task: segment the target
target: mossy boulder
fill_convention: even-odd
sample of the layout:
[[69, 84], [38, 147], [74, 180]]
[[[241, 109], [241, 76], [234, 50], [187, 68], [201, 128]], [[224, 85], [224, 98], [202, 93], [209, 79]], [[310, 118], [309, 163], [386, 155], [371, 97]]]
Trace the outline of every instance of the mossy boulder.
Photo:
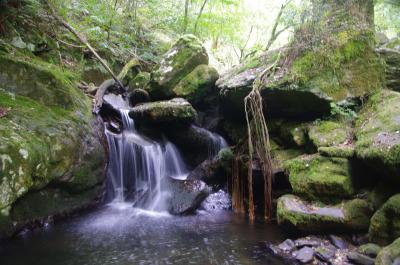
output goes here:
[[381, 250], [378, 255], [375, 261], [375, 265], [394, 265], [399, 264], [400, 260], [400, 238], [398, 238], [392, 243]]
[[[251, 88], [251, 82], [262, 73], [266, 74], [261, 82], [261, 94], [264, 100], [264, 108], [268, 117], [281, 117], [311, 120], [329, 115], [331, 110], [331, 103], [342, 103], [374, 93], [382, 87], [384, 76], [384, 69], [374, 49], [375, 39], [373, 19], [374, 9], [372, 0], [365, 1], [313, 1], [314, 18], [297, 29], [290, 44], [270, 58], [274, 58], [270, 64], [259, 65], [256, 60], [252, 60], [253, 64], [244, 72], [233, 69], [230, 73], [231, 77], [224, 77], [217, 82], [221, 90], [221, 97], [228, 102], [224, 105], [228, 108], [228, 114], [232, 109], [243, 110], [243, 99]], [[246, 80], [242, 82], [233, 82], [233, 80]]]
[[289, 180], [295, 194], [299, 195], [307, 199], [327, 202], [336, 201], [339, 199], [348, 198], [355, 193], [354, 192], [350, 171], [350, 164], [348, 160], [343, 158], [337, 158], [323, 157], [317, 154], [312, 155], [305, 155], [288, 161], [284, 163], [284, 167], [289, 173]]
[[319, 153], [323, 156], [331, 157], [348, 158], [353, 158], [355, 155], [355, 149], [354, 145], [345, 145], [341, 146], [337, 146], [323, 147], [319, 147], [318, 149], [318, 153]]
[[202, 100], [211, 92], [219, 76], [219, 75], [216, 69], [207, 65], [199, 65], [190, 73], [181, 80], [173, 89], [175, 95], [179, 97], [183, 97], [187, 99], [192, 103], [197, 103]]
[[379, 244], [384, 245], [388, 244], [400, 236], [400, 194], [398, 194], [393, 196], [375, 213], [371, 219], [371, 223], [369, 229], [369, 237], [371, 241]]
[[185, 77], [193, 71], [198, 65], [208, 65], [209, 59], [206, 50], [196, 36], [190, 35], [186, 35], [181, 37], [163, 57], [159, 64], [156, 66], [151, 75], [151, 81], [148, 89], [151, 96], [156, 99], [161, 99], [170, 98], [176, 96], [173, 90], [176, 85]]
[[399, 92], [385, 90], [370, 98], [359, 115], [357, 120], [355, 134], [357, 139], [356, 144], [356, 156], [360, 159], [364, 161], [366, 166], [378, 172], [382, 175], [386, 175], [388, 180], [400, 183], [400, 96]]
[[[33, 63], [27, 62], [22, 59], [7, 59], [1, 58], [0, 63], [6, 63], [7, 67], [1, 67], [0, 76], [5, 83], [0, 92], [0, 107], [7, 110], [6, 115], [0, 117], [0, 216], [13, 221], [12, 213], [15, 203], [23, 199], [25, 195], [34, 190], [41, 190], [51, 184], [66, 191], [77, 194], [92, 189], [102, 182], [104, 176], [105, 160], [104, 150], [101, 143], [103, 129], [101, 124], [91, 116], [91, 101], [74, 85], [74, 75], [60, 70], [57, 66], [51, 65], [38, 60]], [[0, 226], [1, 234], [9, 228]], [[35, 211], [37, 206], [32, 205], [32, 210]], [[8, 72], [13, 68], [15, 73]]]
[[308, 129], [308, 124], [306, 123], [294, 122], [289, 122], [277, 121], [276, 124], [271, 124], [270, 128], [273, 130], [273, 126], [277, 127], [276, 135], [277, 134], [279, 138], [279, 139], [282, 144], [286, 146], [305, 147], [308, 145], [309, 141], [307, 133]]
[[144, 72], [139, 72], [129, 83], [129, 91], [127, 92], [131, 92], [135, 90], [136, 89], [145, 89], [148, 84], [149, 84], [150, 80], [150, 73]]
[[312, 124], [309, 128], [308, 133], [309, 138], [313, 144], [316, 148], [323, 147], [328, 147], [341, 145], [345, 143], [346, 141], [350, 139], [351, 135], [351, 128], [348, 124], [334, 121], [317, 121]]
[[365, 200], [357, 199], [346, 201], [336, 205], [326, 205], [319, 203], [311, 203], [303, 200], [293, 195], [284, 195], [278, 199], [277, 210], [277, 215], [278, 223], [292, 226], [300, 230], [312, 232], [331, 231], [335, 230], [346, 231], [363, 231], [369, 228], [369, 220], [372, 214], [372, 210], [369, 204]]
[[139, 123], [154, 124], [179, 123], [190, 123], [195, 121], [197, 115], [196, 111], [189, 102], [181, 98], [176, 98], [166, 101], [161, 101], [145, 103], [139, 105], [131, 109], [129, 116]]

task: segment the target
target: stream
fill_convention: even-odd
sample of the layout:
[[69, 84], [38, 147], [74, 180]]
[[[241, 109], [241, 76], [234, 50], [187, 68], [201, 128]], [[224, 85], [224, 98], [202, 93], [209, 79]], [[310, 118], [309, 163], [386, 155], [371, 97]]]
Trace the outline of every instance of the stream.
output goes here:
[[[93, 210], [56, 224], [48, 224], [44, 229], [24, 233], [6, 244], [0, 246], [0, 265], [56, 265], [157, 264], [197, 264], [201, 265], [214, 264], [265, 264], [276, 265], [284, 263], [267, 252], [265, 243], [276, 243], [285, 239], [284, 233], [277, 226], [260, 223], [251, 224], [242, 216], [235, 215], [230, 210], [230, 197], [222, 190], [208, 197], [194, 215], [184, 216], [169, 215], [167, 202], [172, 195], [163, 183], [169, 179], [182, 182], [187, 177], [189, 170], [175, 145], [164, 138], [157, 140], [150, 139], [136, 130], [134, 121], [128, 115], [129, 109], [120, 108], [124, 131], [117, 135], [105, 129], [109, 146], [110, 156], [107, 177], [107, 203]], [[207, 131], [212, 142], [209, 148], [210, 157], [216, 155], [219, 150], [227, 146], [226, 142], [221, 136]]]

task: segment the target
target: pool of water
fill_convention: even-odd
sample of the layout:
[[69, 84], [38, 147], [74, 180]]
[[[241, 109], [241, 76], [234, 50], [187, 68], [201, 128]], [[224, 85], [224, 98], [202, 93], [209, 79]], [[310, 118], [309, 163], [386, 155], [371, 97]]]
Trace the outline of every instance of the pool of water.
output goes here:
[[143, 264], [194, 264], [205, 265], [238, 264], [261, 264], [278, 265], [284, 263], [268, 254], [265, 248], [265, 242], [277, 243], [285, 239], [283, 231], [276, 226], [259, 223], [251, 224], [244, 218], [227, 211], [200, 211], [194, 216], [177, 217], [164, 213], [151, 212], [134, 208], [128, 204], [121, 203], [103, 206], [93, 211], [46, 228], [42, 230], [28, 233], [0, 246], [0, 265], [101, 265], [116, 264], [120, 265]]

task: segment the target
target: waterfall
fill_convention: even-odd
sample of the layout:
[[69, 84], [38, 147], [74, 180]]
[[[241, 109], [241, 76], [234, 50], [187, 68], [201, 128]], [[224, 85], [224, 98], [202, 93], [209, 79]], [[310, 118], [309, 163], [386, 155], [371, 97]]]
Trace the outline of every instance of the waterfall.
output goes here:
[[209, 157], [213, 157], [217, 155], [220, 150], [228, 147], [228, 145], [225, 139], [220, 135], [203, 128], [193, 125], [192, 125], [194, 129], [203, 134], [207, 136], [208, 140], [208, 153]]
[[159, 142], [148, 138], [138, 132], [135, 128], [134, 120], [130, 118], [128, 109], [120, 109], [122, 119], [123, 131], [119, 135], [105, 129], [109, 147], [108, 183], [107, 196], [108, 200], [115, 202], [127, 202], [131, 203], [136, 207], [150, 210], [161, 211], [166, 210], [165, 202], [168, 197], [168, 192], [162, 189], [164, 178], [169, 177], [179, 179], [187, 179], [188, 171], [182, 158], [176, 147], [170, 142], [165, 139]]

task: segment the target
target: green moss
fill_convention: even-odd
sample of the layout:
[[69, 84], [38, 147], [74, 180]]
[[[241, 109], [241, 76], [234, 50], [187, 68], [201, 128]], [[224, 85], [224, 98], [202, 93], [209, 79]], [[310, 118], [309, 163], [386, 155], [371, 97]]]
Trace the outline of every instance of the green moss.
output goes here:
[[371, 223], [369, 229], [369, 237], [371, 241], [383, 245], [385, 245], [389, 243], [400, 236], [400, 194], [398, 194], [393, 196], [375, 213], [371, 219]]
[[308, 140], [306, 132], [307, 132], [307, 124], [303, 123], [293, 122], [285, 122], [279, 124], [279, 137], [287, 147], [292, 145], [300, 147], [304, 147], [308, 144]]
[[357, 156], [373, 168], [377, 169], [391, 180], [400, 183], [400, 104], [400, 93], [397, 92], [384, 90], [370, 98], [366, 105], [362, 109], [356, 122], [356, 129], [355, 134], [357, 139], [356, 146], [356, 152]]
[[358, 199], [343, 202], [336, 205], [326, 205], [319, 203], [311, 203], [304, 201], [297, 197], [292, 195], [285, 195], [278, 199], [277, 210], [277, 218], [279, 224], [285, 224], [293, 226], [300, 230], [311, 231], [331, 231], [336, 229], [357, 231], [367, 229], [369, 223], [369, 219], [372, 213], [369, 205], [366, 201]]
[[321, 121], [317, 122], [314, 122], [310, 127], [308, 132], [309, 138], [313, 144], [317, 148], [321, 147], [325, 147], [336, 146], [342, 144], [350, 138], [351, 132], [351, 127], [347, 123], [343, 122], [342, 123], [334, 121]]
[[139, 72], [129, 83], [129, 87], [130, 91], [134, 90], [135, 89], [145, 89], [150, 81], [150, 73], [144, 72]]
[[398, 238], [392, 243], [381, 250], [378, 255], [375, 262], [375, 265], [393, 265], [396, 259], [400, 259], [400, 238]]
[[318, 152], [323, 156], [332, 157], [346, 158], [350, 158], [354, 157], [355, 153], [355, 151], [354, 146], [335, 146], [331, 147], [322, 147], [318, 148]]
[[173, 96], [173, 92], [172, 90], [184, 77], [190, 73], [199, 65], [203, 64], [207, 65], [209, 61], [206, 51], [199, 40], [194, 35], [185, 35], [180, 38], [167, 54], [165, 54], [162, 60], [155, 68], [152, 74], [152, 80], [149, 89], [150, 94], [156, 98], [169, 97]]
[[289, 179], [294, 193], [303, 196], [307, 199], [330, 202], [340, 199], [350, 197], [354, 192], [349, 171], [350, 167], [348, 160], [341, 158], [330, 158], [317, 155], [308, 155], [290, 160], [284, 163], [284, 167], [289, 173]]
[[204, 65], [199, 65], [189, 74], [180, 81], [173, 89], [176, 96], [187, 98], [190, 102], [194, 103], [198, 102], [203, 99], [207, 94], [211, 92], [219, 76], [218, 72], [215, 68]]
[[358, 252], [365, 255], [375, 258], [381, 250], [383, 248], [375, 244], [369, 243], [367, 244], [362, 245], [358, 248]]

